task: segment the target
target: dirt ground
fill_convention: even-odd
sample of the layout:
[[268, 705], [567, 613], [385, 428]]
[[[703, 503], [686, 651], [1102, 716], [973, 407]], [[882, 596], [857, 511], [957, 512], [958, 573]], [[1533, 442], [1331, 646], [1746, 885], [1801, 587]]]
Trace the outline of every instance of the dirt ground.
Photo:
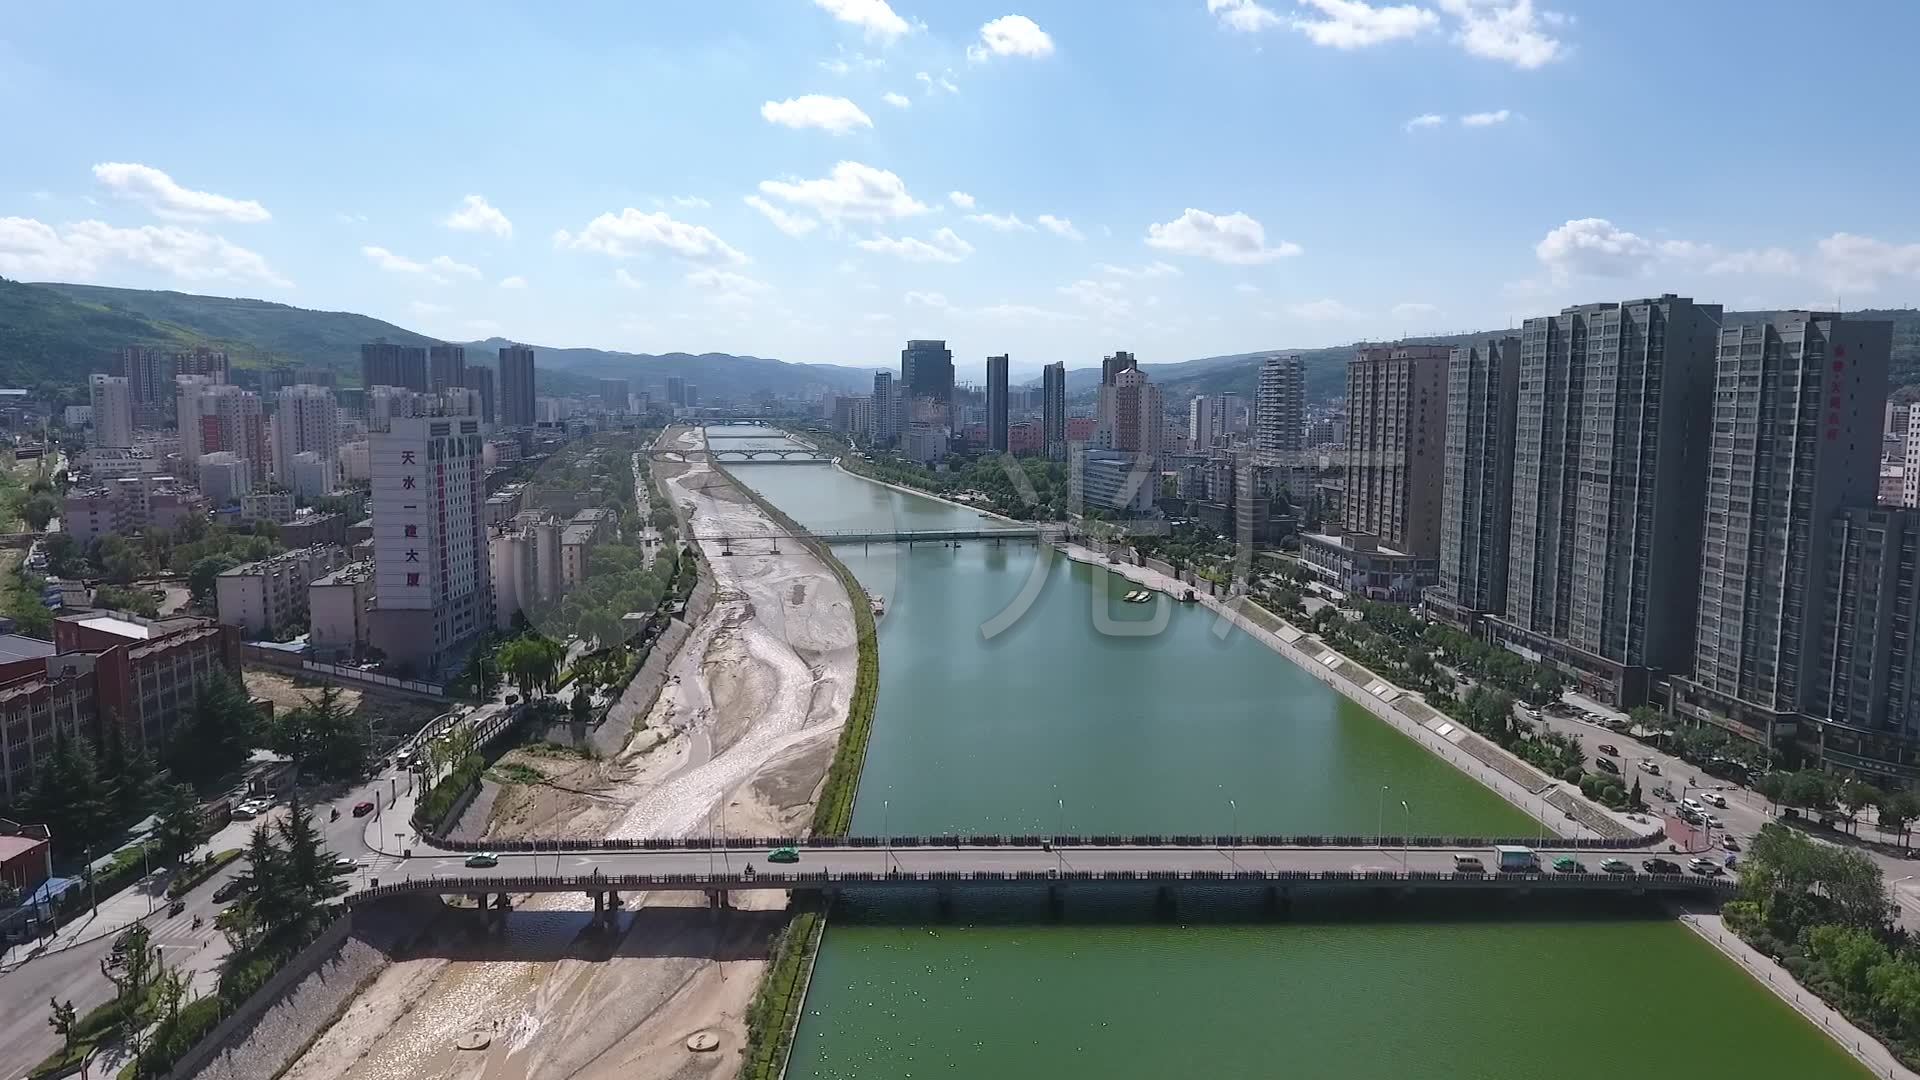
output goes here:
[[[337, 684], [343, 704], [355, 718], [369, 721], [378, 741], [382, 735], [397, 738], [409, 735], [449, 709], [449, 705], [426, 699], [385, 693]], [[249, 667], [243, 673], [245, 685], [252, 697], [272, 702], [277, 710], [300, 707], [319, 694], [322, 684], [269, 668]]]
[[[784, 895], [754, 893], [734, 898], [750, 911], [709, 912], [700, 897], [633, 896], [612, 939], [588, 929], [585, 897], [523, 897], [504, 939], [474, 943], [471, 912], [450, 911], [434, 944], [387, 969], [285, 1075], [292, 1080], [690, 1080], [736, 1074], [745, 1045], [744, 1016], [763, 970], [766, 944], [783, 919]], [[732, 557], [702, 541], [715, 579], [715, 604], [674, 659], [660, 698], [625, 751], [604, 762], [523, 747], [499, 763], [537, 771], [543, 783], [508, 785], [493, 803], [489, 836], [799, 835], [805, 829], [846, 715], [856, 670], [854, 627], [848, 595], [829, 569], [790, 542], [776, 554], [766, 542], [735, 543]], [[770, 521], [702, 463], [662, 479], [670, 499], [692, 504], [696, 534], [743, 536], [776, 531]], [[484, 1032], [491, 1044], [483, 1050], [459, 1052], [452, 1043], [468, 1031]], [[697, 1054], [684, 1044], [698, 1030], [718, 1035], [719, 1049]]]

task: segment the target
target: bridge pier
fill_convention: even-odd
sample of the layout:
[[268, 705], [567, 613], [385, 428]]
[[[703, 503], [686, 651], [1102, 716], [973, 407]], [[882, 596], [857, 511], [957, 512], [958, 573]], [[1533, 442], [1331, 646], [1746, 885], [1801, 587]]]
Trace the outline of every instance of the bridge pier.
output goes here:
[[936, 898], [936, 907], [939, 917], [943, 920], [950, 920], [953, 915], [953, 890], [949, 888], [942, 888], [937, 891]]
[[1159, 886], [1156, 890], [1154, 901], [1154, 909], [1155, 917], [1164, 921], [1171, 921], [1178, 917], [1178, 897], [1177, 890], [1169, 886]]
[[1290, 890], [1270, 885], [1264, 889], [1263, 905], [1268, 915], [1283, 919], [1291, 916], [1291, 897]]
[[1062, 888], [1057, 885], [1048, 885], [1046, 892], [1046, 900], [1048, 912], [1051, 918], [1058, 920], [1064, 917], [1064, 894]]
[[604, 915], [606, 908], [605, 902], [606, 898], [605, 893], [598, 891], [589, 891], [588, 895], [592, 902], [596, 922]]

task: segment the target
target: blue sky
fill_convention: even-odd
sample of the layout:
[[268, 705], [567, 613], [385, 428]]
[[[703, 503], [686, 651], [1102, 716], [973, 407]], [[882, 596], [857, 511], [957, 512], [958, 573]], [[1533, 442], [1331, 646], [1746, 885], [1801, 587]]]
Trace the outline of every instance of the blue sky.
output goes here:
[[1018, 372], [1129, 347], [1149, 362], [1421, 332], [1495, 327], [1574, 302], [1675, 291], [1734, 306], [1895, 305], [1920, 301], [1920, 229], [1911, 195], [1919, 152], [1910, 67], [1920, 5], [1866, 0], [1811, 10], [1803, 3], [1270, 0], [993, 0], [709, 0], [703, 3], [278, 5], [13, 5], [0, 29], [0, 275], [249, 296], [368, 314], [456, 340], [497, 334], [553, 345], [748, 353], [804, 361], [889, 365], [906, 337], [946, 337], [966, 370], [1008, 351]]

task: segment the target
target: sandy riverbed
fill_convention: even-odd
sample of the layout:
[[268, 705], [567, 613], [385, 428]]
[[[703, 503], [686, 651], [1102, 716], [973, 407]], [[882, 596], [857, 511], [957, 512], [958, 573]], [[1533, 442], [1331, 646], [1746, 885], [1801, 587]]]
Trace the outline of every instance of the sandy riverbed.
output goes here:
[[[744, 1043], [744, 1014], [763, 969], [766, 940], [779, 921], [769, 913], [707, 911], [702, 897], [646, 897], [610, 937], [589, 932], [585, 897], [537, 896], [518, 907], [505, 938], [476, 939], [468, 912], [451, 912], [420, 956], [390, 966], [285, 1075], [290, 1080], [564, 1080], [683, 1080], [736, 1073]], [[724, 557], [717, 542], [701, 542], [715, 577], [715, 602], [673, 663], [668, 685], [625, 752], [607, 763], [525, 758], [558, 785], [507, 793], [496, 805], [489, 835], [790, 835], [805, 829], [849, 705], [857, 661], [851, 603], [835, 575], [801, 547], [748, 539]], [[669, 497], [691, 506], [695, 534], [749, 537], [778, 529], [706, 464], [692, 464], [663, 481]], [[684, 1048], [687, 1036], [703, 1029], [720, 1037], [718, 1051], [697, 1054]], [[458, 1035], [483, 1030], [493, 1041], [486, 1051], [455, 1050]], [[784, 907], [784, 897], [753, 892], [744, 901]], [[686, 433], [678, 445], [697, 447], [697, 433]]]

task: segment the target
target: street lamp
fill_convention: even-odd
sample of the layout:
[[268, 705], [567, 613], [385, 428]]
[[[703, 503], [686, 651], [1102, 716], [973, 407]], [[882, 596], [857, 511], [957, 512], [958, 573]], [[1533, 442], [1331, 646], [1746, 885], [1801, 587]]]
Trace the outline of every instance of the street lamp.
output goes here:
[[1402, 800], [1401, 805], [1406, 813], [1407, 821], [1407, 826], [1403, 834], [1403, 873], [1408, 872], [1408, 848], [1411, 829], [1411, 810], [1406, 800]]
[[890, 799], [883, 799], [883, 871], [888, 870], [891, 859], [890, 816]]
[[1237, 853], [1235, 849], [1237, 842], [1237, 804], [1234, 799], [1229, 798], [1231, 825], [1231, 832], [1228, 838], [1229, 842], [1228, 849], [1230, 864], [1234, 873], [1237, 874]]

